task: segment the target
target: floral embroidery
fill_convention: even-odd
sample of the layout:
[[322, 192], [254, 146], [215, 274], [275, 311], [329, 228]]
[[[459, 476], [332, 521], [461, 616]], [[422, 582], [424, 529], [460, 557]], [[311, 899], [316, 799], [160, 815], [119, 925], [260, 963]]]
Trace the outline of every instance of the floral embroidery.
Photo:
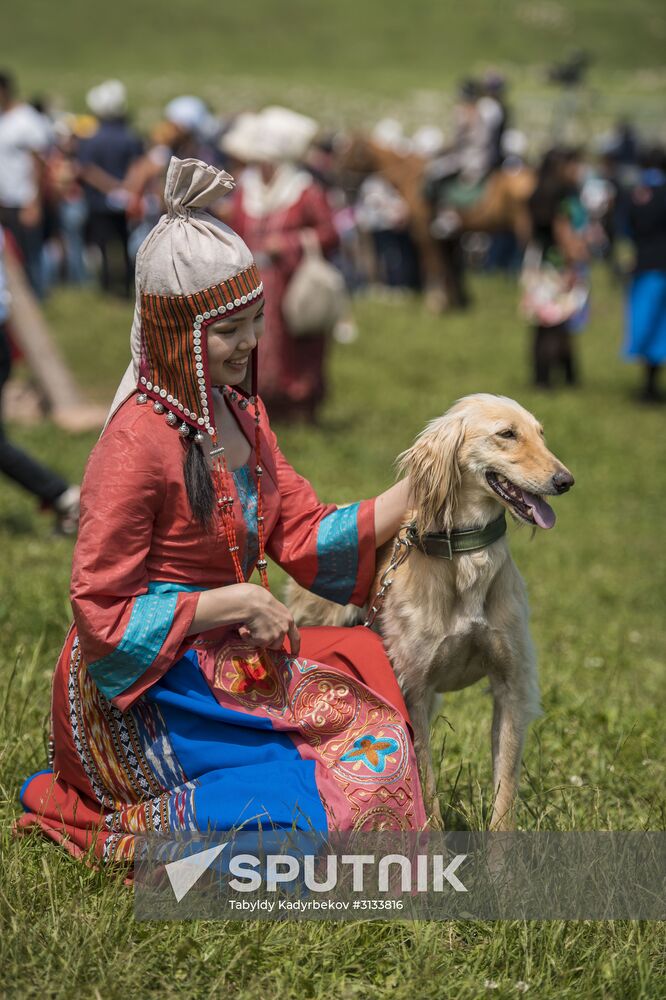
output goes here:
[[371, 734], [365, 734], [354, 741], [353, 748], [339, 758], [344, 761], [360, 761], [377, 773], [383, 772], [386, 765], [386, 759], [389, 754], [394, 753], [399, 749], [397, 741], [390, 738], [376, 740]]

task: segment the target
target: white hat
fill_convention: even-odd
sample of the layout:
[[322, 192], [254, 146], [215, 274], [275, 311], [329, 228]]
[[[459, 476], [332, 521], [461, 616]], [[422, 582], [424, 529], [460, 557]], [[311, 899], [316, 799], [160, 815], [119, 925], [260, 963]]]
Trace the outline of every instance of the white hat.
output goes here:
[[280, 106], [268, 106], [258, 113], [243, 113], [239, 115], [222, 139], [220, 144], [223, 151], [247, 163], [275, 163], [294, 162], [302, 159], [318, 130], [318, 124], [314, 119]]
[[86, 96], [86, 103], [93, 114], [102, 119], [122, 116], [127, 111], [127, 92], [123, 83], [115, 78], [104, 82], [90, 89]]
[[[250, 250], [234, 231], [206, 211], [235, 186], [230, 175], [198, 160], [172, 157], [167, 174], [164, 198], [167, 211], [143, 242], [136, 257], [136, 305], [131, 337], [132, 361], [117, 391], [109, 416], [136, 388], [166, 411], [170, 423], [174, 417], [195, 430], [215, 433], [205, 334], [207, 325], [219, 316], [231, 315], [262, 298], [263, 288]], [[256, 394], [256, 352], [254, 348], [246, 386], [248, 394]]]
[[402, 124], [396, 119], [386, 118], [379, 121], [372, 130], [371, 135], [373, 142], [382, 147], [400, 153], [408, 153], [411, 149], [411, 141], [405, 136]]
[[238, 114], [221, 138], [219, 145], [221, 150], [228, 155], [244, 163], [251, 163], [256, 162], [258, 153], [260, 149], [260, 130], [261, 126], [259, 117], [256, 113], [248, 112]]
[[165, 119], [187, 131], [205, 135], [212, 131], [215, 124], [215, 120], [209, 111], [204, 101], [196, 96], [185, 95], [175, 98], [166, 105], [164, 112]]
[[412, 143], [414, 152], [424, 157], [432, 157], [438, 154], [442, 149], [444, 145], [444, 133], [439, 127], [431, 125], [423, 125], [412, 136]]
[[318, 124], [314, 119], [280, 106], [270, 106], [263, 109], [258, 116], [258, 131], [259, 153], [265, 159], [275, 161], [296, 161], [302, 159], [307, 151], [319, 128]]

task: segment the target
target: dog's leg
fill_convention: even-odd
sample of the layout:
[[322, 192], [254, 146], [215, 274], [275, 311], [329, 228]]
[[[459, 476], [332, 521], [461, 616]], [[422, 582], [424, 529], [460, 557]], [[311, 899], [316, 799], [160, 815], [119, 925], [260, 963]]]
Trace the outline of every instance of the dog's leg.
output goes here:
[[523, 749], [526, 731], [531, 720], [540, 714], [540, 704], [536, 666], [531, 643], [528, 639], [525, 645], [525, 656], [520, 667], [507, 672], [512, 679], [508, 684], [505, 679], [491, 678], [491, 686], [494, 700], [492, 727], [492, 746], [494, 801], [490, 824], [490, 830], [512, 830], [514, 826], [514, 807], [518, 789]]
[[416, 758], [420, 776], [426, 812], [431, 826], [436, 829], [443, 829], [443, 820], [437, 794], [436, 778], [433, 766], [430, 744], [430, 725], [434, 702], [434, 697], [431, 692], [425, 693], [419, 692], [419, 696], [411, 699], [406, 695], [405, 699], [414, 732], [414, 745]]
[[522, 721], [523, 713], [512, 697], [506, 691], [494, 690], [494, 698], [492, 728], [492, 746], [494, 801], [490, 824], [490, 830], [512, 830], [514, 825], [514, 805], [518, 786], [526, 725]]

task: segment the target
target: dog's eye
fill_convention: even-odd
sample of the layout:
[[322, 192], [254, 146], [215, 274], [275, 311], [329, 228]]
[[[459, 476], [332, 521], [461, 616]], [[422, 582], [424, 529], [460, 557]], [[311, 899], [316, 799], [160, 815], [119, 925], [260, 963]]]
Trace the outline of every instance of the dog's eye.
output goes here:
[[514, 430], [510, 428], [497, 432], [497, 436], [506, 439], [516, 439], [516, 434]]

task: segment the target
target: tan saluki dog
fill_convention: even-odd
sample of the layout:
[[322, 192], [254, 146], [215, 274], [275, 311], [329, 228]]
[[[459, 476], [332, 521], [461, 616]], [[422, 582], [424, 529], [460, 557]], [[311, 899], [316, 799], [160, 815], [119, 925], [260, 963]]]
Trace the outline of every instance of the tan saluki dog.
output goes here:
[[[525, 585], [511, 557], [504, 527], [505, 510], [518, 522], [547, 530], [555, 523], [555, 513], [543, 497], [565, 493], [575, 482], [569, 470], [547, 449], [540, 421], [512, 399], [481, 393], [459, 399], [444, 415], [431, 421], [398, 461], [400, 472], [411, 477], [412, 507], [397, 537], [410, 541], [408, 547], [389, 542], [378, 552], [377, 575], [370, 598], [377, 593], [382, 576], [393, 581], [386, 591], [373, 624], [381, 635], [410, 713], [426, 803], [434, 825], [442, 824], [429, 742], [430, 723], [440, 693], [460, 690], [486, 677], [493, 695], [492, 746], [494, 798], [490, 829], [511, 830], [525, 735], [529, 722], [541, 712], [535, 653], [528, 626], [529, 610]], [[364, 620], [367, 612], [353, 606], [341, 607], [309, 593], [290, 581], [286, 600], [299, 625], [352, 625]], [[409, 551], [392, 572], [385, 574], [395, 552]]]

